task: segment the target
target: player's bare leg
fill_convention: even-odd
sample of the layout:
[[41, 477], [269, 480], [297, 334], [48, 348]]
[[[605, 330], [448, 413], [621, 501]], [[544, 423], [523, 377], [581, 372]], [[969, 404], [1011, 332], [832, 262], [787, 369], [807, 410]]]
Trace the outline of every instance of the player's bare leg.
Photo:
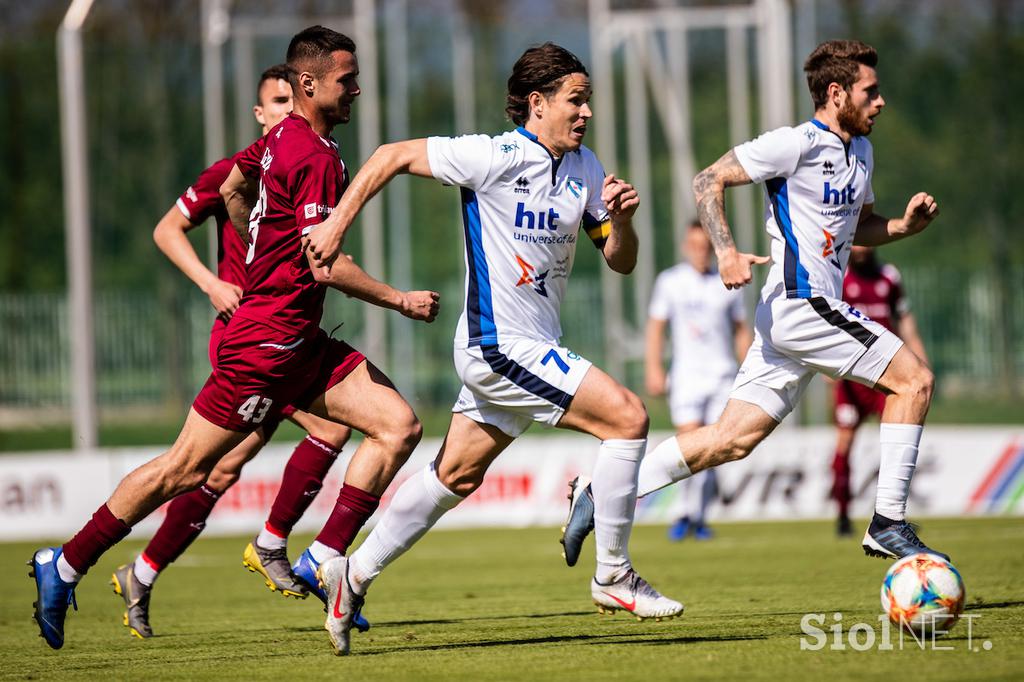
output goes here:
[[886, 399], [880, 430], [880, 466], [874, 516], [862, 542], [866, 553], [873, 556], [897, 558], [922, 551], [932, 552], [949, 559], [944, 555], [929, 548], [918, 538], [914, 529], [905, 519], [906, 507], [911, 482], [916, 465], [923, 424], [929, 408], [934, 385], [934, 376], [925, 363], [904, 345], [895, 355], [876, 385], [890, 394]]
[[345, 424], [364, 434], [364, 439], [352, 457], [335, 507], [317, 538], [296, 563], [293, 570], [328, 607], [327, 628], [337, 653], [347, 653], [349, 628], [359, 617], [359, 603], [342, 611], [330, 604], [343, 591], [347, 595], [347, 563], [343, 556], [358, 532], [379, 505], [380, 497], [420, 440], [423, 428], [414, 412], [387, 377], [369, 362], [364, 362], [310, 405], [309, 412]]
[[135, 561], [118, 567], [110, 579], [115, 593], [124, 599], [125, 607], [123, 622], [133, 636], [144, 639], [154, 635], [149, 620], [149, 610], [153, 584], [161, 572], [181, 555], [201, 533], [208, 517], [221, 495], [237, 481], [243, 466], [259, 452], [266, 441], [259, 430], [249, 435], [239, 444], [220, 459], [202, 486], [174, 498], [168, 507], [164, 521], [143, 552], [136, 557]]
[[588, 433], [602, 440], [592, 478], [593, 520], [597, 553], [597, 569], [591, 584], [591, 594], [601, 613], [625, 610], [640, 618], [672, 618], [682, 613], [684, 605], [660, 594], [635, 572], [629, 559], [628, 546], [636, 505], [638, 472], [646, 447], [649, 422], [646, 410], [638, 397], [597, 367], [590, 367], [558, 426]]
[[30, 562], [37, 589], [35, 616], [42, 636], [52, 648], [61, 648], [64, 642], [64, 622], [68, 606], [72, 603], [75, 585], [104, 552], [126, 536], [132, 526], [165, 502], [202, 484], [218, 460], [244, 439], [246, 434], [216, 427], [191, 408], [181, 432], [170, 450], [138, 468], [123, 479], [108, 501], [98, 509], [82, 529], [62, 547], [45, 548], [36, 552]]

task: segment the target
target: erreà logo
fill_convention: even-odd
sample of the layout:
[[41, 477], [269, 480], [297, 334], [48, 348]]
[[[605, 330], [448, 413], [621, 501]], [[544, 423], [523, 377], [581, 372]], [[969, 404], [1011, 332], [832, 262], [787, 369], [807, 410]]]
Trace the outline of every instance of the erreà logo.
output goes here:
[[535, 267], [516, 253], [516, 259], [522, 274], [515, 286], [518, 287], [527, 284], [532, 284], [535, 292], [545, 297], [548, 296], [546, 289], [546, 277], [549, 272], [538, 273]]

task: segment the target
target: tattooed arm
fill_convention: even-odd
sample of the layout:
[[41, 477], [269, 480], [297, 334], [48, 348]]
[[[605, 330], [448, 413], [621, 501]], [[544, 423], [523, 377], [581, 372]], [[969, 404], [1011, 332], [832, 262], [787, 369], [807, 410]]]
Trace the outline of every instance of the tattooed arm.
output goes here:
[[699, 219], [715, 250], [721, 278], [728, 289], [740, 288], [752, 280], [751, 265], [768, 263], [771, 258], [737, 252], [725, 215], [725, 188], [752, 183], [751, 179], [738, 161], [734, 151], [730, 150], [712, 165], [700, 172], [693, 181]]

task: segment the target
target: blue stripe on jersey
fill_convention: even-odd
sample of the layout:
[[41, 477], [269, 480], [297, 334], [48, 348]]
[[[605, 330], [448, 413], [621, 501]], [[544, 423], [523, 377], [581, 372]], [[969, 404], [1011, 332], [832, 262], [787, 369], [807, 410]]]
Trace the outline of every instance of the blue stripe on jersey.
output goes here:
[[480, 216], [476, 193], [463, 187], [461, 193], [467, 255], [468, 280], [467, 303], [467, 317], [470, 347], [485, 344], [493, 345], [497, 343], [496, 327], [494, 323], [489, 271], [483, 246]]
[[820, 129], [827, 131], [831, 129], [824, 123], [816, 119], [811, 118], [811, 123]]
[[766, 182], [776, 221], [783, 235], [785, 243], [784, 266], [784, 281], [787, 294], [787, 298], [807, 298], [811, 296], [808, 270], [800, 263], [799, 254], [799, 245], [791, 221], [786, 180], [782, 178], [773, 178]]
[[484, 358], [495, 372], [509, 379], [519, 387], [564, 409], [568, 409], [573, 396], [546, 382], [500, 352], [496, 345], [482, 345], [481, 350]]

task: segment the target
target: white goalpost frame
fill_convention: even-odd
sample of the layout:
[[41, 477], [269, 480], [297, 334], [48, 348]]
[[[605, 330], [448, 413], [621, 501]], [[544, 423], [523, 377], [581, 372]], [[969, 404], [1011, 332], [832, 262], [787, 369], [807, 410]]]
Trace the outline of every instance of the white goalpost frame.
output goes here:
[[[642, 196], [652, 197], [647, 88], [658, 94], [650, 99], [668, 140], [671, 156], [673, 233], [678, 243], [687, 220], [696, 214], [690, 184], [698, 168], [693, 153], [686, 41], [689, 31], [719, 29], [726, 31], [726, 71], [729, 108], [729, 135], [732, 145], [750, 138], [749, 119], [747, 32], [753, 30], [757, 39], [758, 79], [760, 86], [760, 127], [766, 129], [793, 124], [790, 10], [786, 0], [753, 0], [745, 5], [705, 7], [679, 7], [662, 1], [658, 7], [645, 9], [612, 9], [611, 0], [588, 0], [595, 104], [596, 150], [608, 170], [619, 168], [615, 140], [620, 128], [614, 100], [615, 77], [614, 58], [620, 49], [624, 54], [627, 101], [624, 105], [630, 179]], [[601, 269], [604, 315], [605, 367], [613, 376], [624, 379], [626, 362], [643, 356], [643, 327], [655, 273], [653, 219], [649, 210], [638, 213], [635, 224], [642, 246], [633, 278], [633, 294], [636, 319], [630, 322], [623, 313], [624, 281], [606, 268]], [[736, 209], [731, 219], [740, 249], [752, 249], [755, 243], [753, 203], [754, 187], [733, 189]]]

